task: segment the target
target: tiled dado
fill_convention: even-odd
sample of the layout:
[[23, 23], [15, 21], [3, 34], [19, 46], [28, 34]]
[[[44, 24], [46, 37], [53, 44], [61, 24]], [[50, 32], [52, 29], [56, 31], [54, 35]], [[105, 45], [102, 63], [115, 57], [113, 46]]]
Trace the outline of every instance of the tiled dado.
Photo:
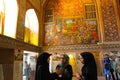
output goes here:
[[13, 80], [22, 80], [23, 70], [23, 65], [22, 61], [16, 61], [14, 64], [14, 69], [13, 74], [14, 72], [13, 77], [14, 75]]
[[89, 45], [76, 45], [62, 46], [46, 46], [45, 45], [44, 50], [53, 51], [60, 50], [58, 51], [62, 50], [60, 51], [65, 50], [119, 50], [120, 48], [120, 44], [89, 44], [91, 45], [87, 44]]
[[40, 51], [41, 49], [41, 47], [36, 46], [23, 42], [9, 37], [2, 35], [0, 35], [0, 47], [7, 48], [13, 48], [17, 49], [15, 48], [20, 49], [24, 49], [22, 50], [26, 49], [24, 50], [36, 51]]
[[1, 63], [0, 65], [0, 80], [4, 80], [3, 72], [3, 68]]
[[[22, 62], [18, 61], [20, 62], [16, 62], [13, 64], [0, 64], [0, 80], [22, 80], [22, 74], [23, 66]], [[13, 69], [13, 67], [14, 67], [14, 68]], [[12, 75], [12, 73], [13, 73], [13, 74]]]
[[12, 75], [13, 71], [13, 64], [0, 64], [0, 80], [13, 80], [13, 73]]

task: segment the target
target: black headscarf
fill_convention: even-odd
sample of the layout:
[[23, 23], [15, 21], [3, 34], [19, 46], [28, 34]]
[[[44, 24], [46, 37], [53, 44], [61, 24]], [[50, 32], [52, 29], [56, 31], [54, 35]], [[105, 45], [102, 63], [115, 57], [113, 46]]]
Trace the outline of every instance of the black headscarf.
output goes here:
[[84, 52], [80, 54], [83, 58], [84, 60], [84, 65], [90, 65], [96, 67], [96, 63], [93, 55], [91, 52]]
[[40, 66], [44, 66], [44, 69], [45, 67], [47, 72], [44, 73], [47, 73], [49, 76], [49, 67], [48, 58], [49, 58], [51, 54], [50, 54], [47, 52], [42, 52], [37, 59], [36, 70], [35, 80], [38, 80], [38, 77], [41, 77], [37, 75], [39, 75], [38, 71], [39, 73]]
[[84, 52], [80, 54], [82, 56], [84, 60], [84, 66], [82, 68], [82, 75], [84, 76], [85, 80], [97, 80], [97, 69], [95, 59], [92, 53], [90, 52]]
[[49, 65], [49, 63], [47, 61], [51, 54], [50, 54], [47, 52], [42, 52], [42, 54], [40, 54], [37, 60], [37, 65]]

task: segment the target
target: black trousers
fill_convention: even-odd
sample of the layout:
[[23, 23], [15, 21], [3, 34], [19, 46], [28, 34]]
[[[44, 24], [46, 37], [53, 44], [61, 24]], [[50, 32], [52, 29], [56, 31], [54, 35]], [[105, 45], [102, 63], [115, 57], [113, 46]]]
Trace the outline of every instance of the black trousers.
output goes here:
[[114, 73], [114, 69], [110, 69], [111, 75], [113, 80], [115, 80], [115, 77], [113, 71]]

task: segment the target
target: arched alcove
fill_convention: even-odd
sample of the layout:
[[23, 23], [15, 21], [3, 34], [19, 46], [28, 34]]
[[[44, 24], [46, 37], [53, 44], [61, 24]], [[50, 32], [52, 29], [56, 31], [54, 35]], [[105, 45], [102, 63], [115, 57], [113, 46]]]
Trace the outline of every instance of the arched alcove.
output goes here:
[[35, 9], [29, 9], [26, 11], [25, 20], [25, 34], [24, 41], [31, 44], [36, 45], [38, 45], [38, 36], [39, 26], [38, 19], [34, 10]]
[[7, 36], [14, 38], [15, 38], [16, 34], [16, 26], [17, 22], [18, 10], [17, 0], [9, 0], [11, 1], [7, 0], [1, 0], [0, 3], [0, 33]]
[[4, 11], [4, 5], [5, 7], [3, 0], [0, 0], [0, 34], [4, 33], [3, 32], [3, 23]]

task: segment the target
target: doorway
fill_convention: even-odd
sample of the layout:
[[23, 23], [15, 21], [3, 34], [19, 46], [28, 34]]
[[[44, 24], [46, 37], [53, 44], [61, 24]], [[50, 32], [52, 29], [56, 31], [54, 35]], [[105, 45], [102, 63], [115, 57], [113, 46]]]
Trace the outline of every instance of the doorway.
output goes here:
[[24, 50], [23, 59], [23, 80], [34, 80], [35, 78], [36, 62], [36, 59], [38, 55], [38, 53], [37, 52], [25, 51]]

